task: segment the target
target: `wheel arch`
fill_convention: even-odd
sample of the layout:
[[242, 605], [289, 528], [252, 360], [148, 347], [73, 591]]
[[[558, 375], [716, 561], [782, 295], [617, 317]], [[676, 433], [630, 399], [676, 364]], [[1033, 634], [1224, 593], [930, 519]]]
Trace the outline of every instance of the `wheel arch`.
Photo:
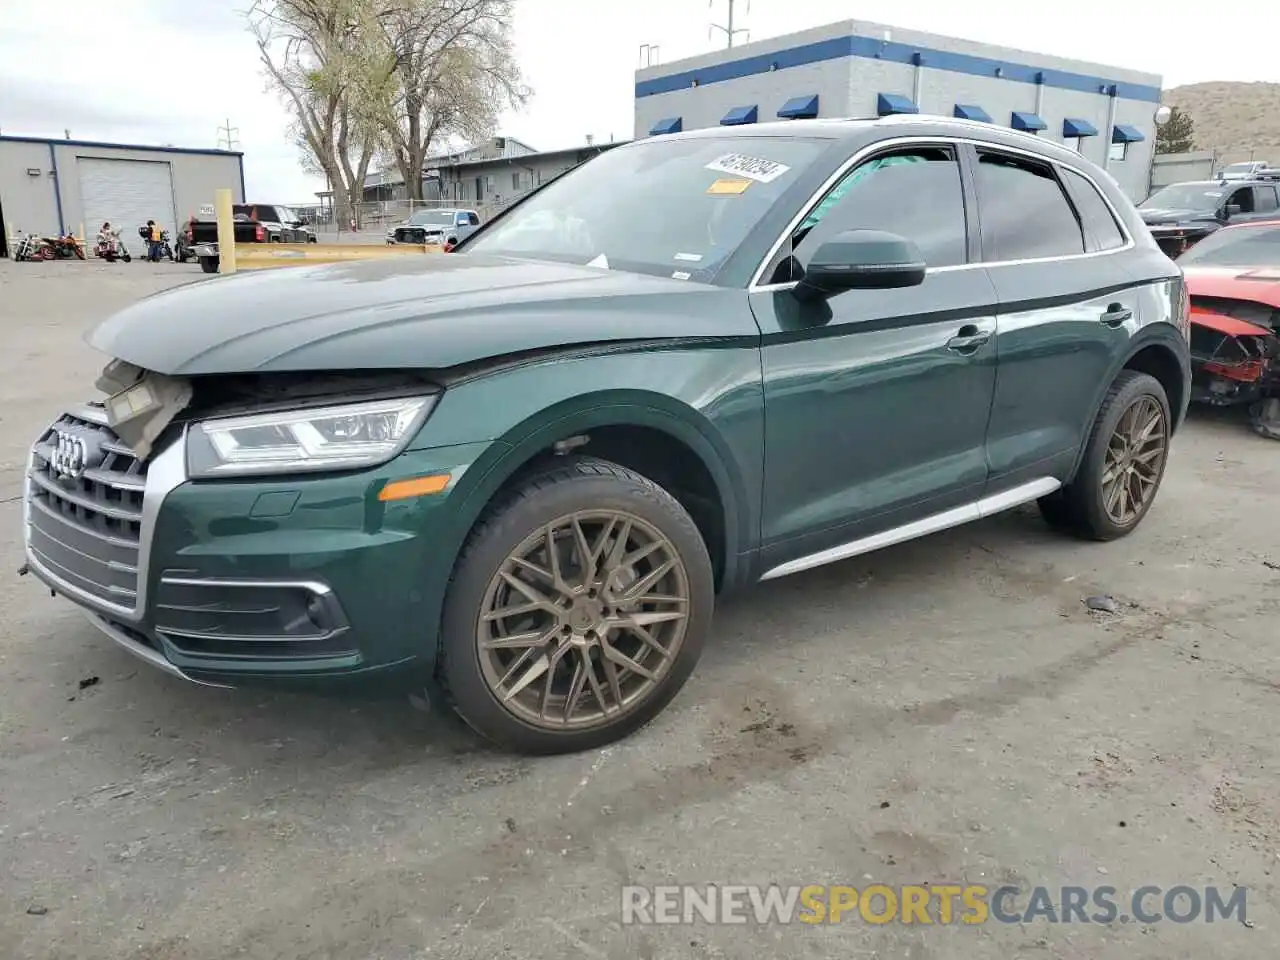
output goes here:
[[690, 512], [704, 537], [715, 564], [717, 589], [736, 583], [744, 573], [738, 558], [746, 535], [747, 496], [744, 480], [718, 430], [699, 411], [666, 395], [629, 390], [579, 396], [533, 414], [508, 430], [494, 445], [499, 452], [468, 485], [461, 506], [459, 550], [489, 505], [512, 485], [550, 459], [570, 453], [601, 457], [642, 474], [665, 488]]
[[1176, 328], [1169, 326], [1167, 330], [1146, 328], [1131, 340], [1126, 351], [1118, 358], [1093, 400], [1083, 438], [1070, 475], [1073, 479], [1084, 457], [1090, 432], [1100, 413], [1110, 387], [1124, 370], [1132, 370], [1153, 376], [1165, 390], [1172, 415], [1171, 434], [1177, 430], [1185, 415], [1190, 396], [1190, 371], [1180, 358], [1186, 355], [1186, 345]]

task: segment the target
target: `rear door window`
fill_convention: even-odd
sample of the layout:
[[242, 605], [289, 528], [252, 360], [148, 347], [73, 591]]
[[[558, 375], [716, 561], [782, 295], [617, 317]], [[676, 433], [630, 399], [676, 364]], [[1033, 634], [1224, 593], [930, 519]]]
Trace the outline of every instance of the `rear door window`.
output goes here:
[[991, 262], [1052, 258], [1084, 254], [1085, 246], [1082, 225], [1050, 166], [1024, 157], [983, 150], [978, 153], [977, 186], [984, 260]]
[[1274, 186], [1266, 185], [1254, 186], [1255, 212], [1270, 212], [1277, 210], [1277, 192]]
[[1125, 238], [1108, 204], [1095, 186], [1084, 176], [1064, 166], [1062, 172], [1064, 182], [1079, 214], [1087, 236], [1089, 251], [1103, 251], [1124, 246]]

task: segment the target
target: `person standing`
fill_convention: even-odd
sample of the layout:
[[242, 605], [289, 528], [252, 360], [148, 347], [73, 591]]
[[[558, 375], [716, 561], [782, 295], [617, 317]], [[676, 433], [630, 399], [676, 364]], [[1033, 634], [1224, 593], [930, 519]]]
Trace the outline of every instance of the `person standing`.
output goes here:
[[161, 258], [162, 246], [162, 232], [160, 226], [153, 220], [147, 220], [148, 234], [148, 260], [152, 262], [159, 262]]

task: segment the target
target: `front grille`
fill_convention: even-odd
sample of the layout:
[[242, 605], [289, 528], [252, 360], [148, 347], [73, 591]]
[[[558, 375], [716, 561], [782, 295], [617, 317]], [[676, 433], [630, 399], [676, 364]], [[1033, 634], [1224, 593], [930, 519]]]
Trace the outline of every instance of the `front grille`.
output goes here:
[[396, 238], [397, 242], [410, 244], [423, 244], [428, 242], [435, 243], [439, 242], [440, 234], [434, 231], [429, 235], [426, 230], [414, 228], [401, 228], [396, 231]]
[[[90, 407], [78, 414], [65, 414], [45, 431], [33, 448], [28, 479], [28, 547], [35, 561], [58, 580], [121, 612], [133, 612], [137, 606], [146, 466], [110, 431], [100, 407]], [[84, 440], [90, 465], [74, 478], [57, 472], [52, 465], [59, 433]]]

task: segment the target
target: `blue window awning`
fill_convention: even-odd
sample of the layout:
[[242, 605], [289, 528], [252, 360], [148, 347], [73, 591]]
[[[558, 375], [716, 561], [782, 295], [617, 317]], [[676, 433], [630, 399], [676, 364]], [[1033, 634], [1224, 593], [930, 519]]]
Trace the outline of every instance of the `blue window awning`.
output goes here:
[[879, 93], [877, 100], [877, 112], [880, 117], [901, 114], [915, 114], [919, 112], [917, 105], [908, 97], [896, 94], [884, 93]]
[[663, 135], [675, 133], [682, 131], [682, 117], [674, 117], [660, 120], [652, 126], [649, 132], [651, 136]]
[[1034, 113], [1013, 111], [1011, 117], [1011, 127], [1016, 130], [1032, 133], [1037, 133], [1048, 128], [1044, 120]]
[[992, 119], [988, 113], [979, 106], [976, 105], [956, 103], [954, 107], [954, 117], [962, 119], [990, 123]]
[[1140, 142], [1146, 139], [1143, 133], [1135, 127], [1128, 125], [1118, 124], [1113, 127], [1112, 140], [1113, 143], [1127, 143]]
[[734, 107], [720, 120], [720, 125], [741, 125], [757, 123], [758, 113], [757, 105]]
[[1097, 136], [1098, 130], [1086, 120], [1075, 118], [1065, 118], [1063, 122], [1063, 137], [1067, 139]]
[[777, 113], [777, 117], [785, 119], [817, 118], [819, 110], [819, 96], [815, 94], [794, 97], [788, 100]]

